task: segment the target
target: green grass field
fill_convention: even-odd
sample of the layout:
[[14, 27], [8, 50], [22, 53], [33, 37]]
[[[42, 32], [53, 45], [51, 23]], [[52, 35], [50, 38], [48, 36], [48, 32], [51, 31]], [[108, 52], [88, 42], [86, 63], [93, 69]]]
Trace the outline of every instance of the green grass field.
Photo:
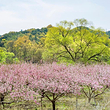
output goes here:
[[[94, 106], [94, 102], [92, 99], [91, 104], [89, 104], [87, 99], [86, 97], [82, 95], [78, 97], [78, 101], [77, 108], [76, 107], [76, 97], [71, 94], [72, 95], [65, 96], [61, 98], [57, 101], [56, 102], [56, 110], [110, 110], [110, 91], [105, 91], [107, 92], [102, 95], [98, 97], [97, 98], [96, 100], [97, 104], [98, 105]], [[0, 110], [52, 110], [52, 106], [50, 101], [46, 98], [43, 98], [42, 105], [42, 109], [40, 105], [36, 105], [35, 103], [27, 101], [27, 102], [25, 101], [8, 104], [5, 104], [4, 109], [3, 108], [1, 104], [1, 108]], [[6, 97], [5, 101], [8, 101], [6, 102], [10, 101], [8, 97]]]

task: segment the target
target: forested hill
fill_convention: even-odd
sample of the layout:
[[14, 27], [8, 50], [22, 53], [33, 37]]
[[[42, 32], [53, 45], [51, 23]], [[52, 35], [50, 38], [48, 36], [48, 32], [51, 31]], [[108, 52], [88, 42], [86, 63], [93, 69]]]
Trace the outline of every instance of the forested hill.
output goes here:
[[[101, 31], [103, 30], [90, 28], [86, 26], [87, 22], [87, 20], [83, 19], [76, 19], [76, 24], [80, 23], [78, 24], [80, 25], [73, 28], [72, 29], [73, 23], [71, 22], [63, 21], [55, 27], [48, 29], [53, 26], [51, 25], [47, 25], [49, 26], [40, 29], [36, 29], [32, 28], [33, 29], [22, 30], [18, 32], [10, 32], [0, 36], [0, 63], [10, 63], [22, 61], [36, 63], [44, 61], [45, 62], [51, 62], [55, 61], [62, 62], [75, 63], [80, 62], [85, 63], [90, 62], [105, 62], [110, 63], [110, 53], [109, 55], [110, 50], [109, 46], [110, 40], [106, 34], [106, 32], [109, 36], [110, 39], [110, 31], [105, 32]], [[83, 27], [82, 24], [86, 24]]]
[[37, 29], [33, 29], [35, 28], [24, 30], [23, 32], [22, 30], [19, 32], [13, 32], [15, 31], [7, 33], [1, 36], [0, 37], [0, 47], [3, 47], [5, 42], [8, 41], [13, 40], [14, 41], [18, 39], [18, 37], [21, 37], [25, 35], [28, 36], [31, 41], [35, 40], [36, 43], [39, 42], [39, 39], [44, 36], [45, 36], [46, 32], [47, 34], [48, 27], [43, 27], [45, 28]]
[[109, 35], [109, 39], [110, 37], [110, 31], [107, 31], [106, 34]]
[[[18, 32], [14, 32], [14, 31], [7, 33], [3, 35], [0, 35], [0, 47], [3, 47], [6, 42], [6, 41], [10, 41], [11, 40], [15, 41], [19, 38], [17, 37], [21, 37], [25, 35], [28, 36], [31, 41], [35, 41], [36, 43], [39, 42], [39, 39], [44, 36], [45, 36], [48, 30], [48, 28], [52, 27], [52, 25], [47, 25], [49, 26], [39, 29], [34, 29], [36, 28], [29, 29], [22, 31], [22, 30]], [[106, 34], [109, 35], [109, 39], [110, 37], [110, 31], [107, 31]]]

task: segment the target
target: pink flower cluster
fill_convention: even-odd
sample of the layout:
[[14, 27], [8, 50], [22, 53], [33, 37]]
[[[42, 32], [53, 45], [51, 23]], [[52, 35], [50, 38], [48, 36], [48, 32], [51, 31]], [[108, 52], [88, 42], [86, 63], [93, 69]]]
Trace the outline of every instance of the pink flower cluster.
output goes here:
[[101, 64], [95, 65], [86, 65], [88, 66], [80, 65], [69, 65], [53, 63], [51, 64], [44, 64], [40, 65], [28, 63], [22, 63], [22, 64], [2, 65], [0, 68], [0, 94], [10, 94], [10, 95], [14, 100], [18, 98], [20, 98], [24, 100], [32, 100], [36, 102], [37, 97], [43, 90], [45, 94], [46, 93], [65, 94], [71, 93], [76, 94], [80, 94], [83, 87], [88, 86], [94, 89], [95, 90], [101, 90], [104, 86], [109, 87], [110, 85], [110, 65], [99, 65]]

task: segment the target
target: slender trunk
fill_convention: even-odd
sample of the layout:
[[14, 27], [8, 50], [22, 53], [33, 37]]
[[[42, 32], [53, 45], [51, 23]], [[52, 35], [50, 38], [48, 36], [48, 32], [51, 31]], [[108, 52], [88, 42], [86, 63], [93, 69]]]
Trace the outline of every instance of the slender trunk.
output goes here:
[[55, 110], [55, 101], [52, 101], [52, 104], [53, 110]]
[[3, 107], [4, 110], [4, 96], [3, 94], [0, 94], [0, 105], [2, 105]]
[[76, 110], [77, 110], [78, 106], [78, 96], [76, 94]]
[[44, 90], [42, 90], [41, 93], [41, 110], [43, 110], [42, 102], [44, 97], [44, 93], [45, 95]]
[[91, 99], [91, 97], [88, 98], [88, 103], [90, 103]]
[[1, 100], [0, 103], [0, 110], [2, 110], [2, 107], [4, 110], [4, 104]]
[[93, 93], [94, 105], [96, 106], [95, 94]]
[[2, 110], [2, 104], [0, 104], [0, 110]]
[[41, 98], [41, 110], [42, 110], [42, 96]]

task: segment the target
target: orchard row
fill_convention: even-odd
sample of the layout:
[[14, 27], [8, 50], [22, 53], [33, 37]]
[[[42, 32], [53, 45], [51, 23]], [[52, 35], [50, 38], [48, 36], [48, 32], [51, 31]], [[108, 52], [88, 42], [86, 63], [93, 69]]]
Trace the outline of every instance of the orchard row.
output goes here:
[[88, 98], [88, 102], [90, 102], [93, 97], [94, 101], [97, 96], [102, 94], [105, 90], [109, 88], [110, 84], [110, 65], [102, 64], [92, 65], [88, 65], [86, 66], [78, 64], [74, 65], [69, 65], [53, 63], [51, 64], [40, 64], [42, 65], [27, 63], [22, 63], [22, 64], [2, 65], [0, 67], [0, 100], [2, 104], [3, 104], [5, 96], [9, 95], [13, 101], [16, 100], [22, 99], [23, 100], [29, 100], [35, 102], [36, 104], [40, 104], [39, 103], [38, 97], [40, 96], [41, 98], [46, 97], [50, 102], [51, 100], [53, 110], [55, 110], [55, 102], [61, 97], [67, 94], [71, 94], [76, 95], [84, 94]]

